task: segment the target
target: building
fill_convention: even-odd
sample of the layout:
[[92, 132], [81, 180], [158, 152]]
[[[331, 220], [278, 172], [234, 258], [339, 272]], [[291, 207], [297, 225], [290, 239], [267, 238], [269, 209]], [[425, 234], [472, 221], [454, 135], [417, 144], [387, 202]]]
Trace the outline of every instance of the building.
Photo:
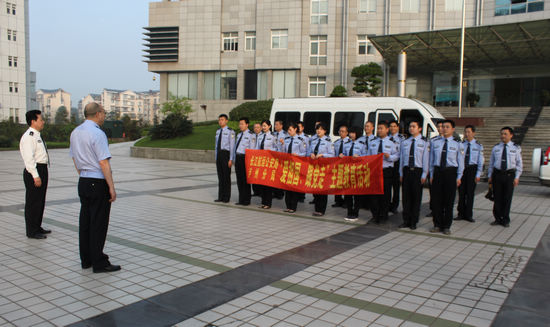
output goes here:
[[153, 123], [155, 117], [158, 113], [160, 105], [159, 97], [160, 91], [153, 91], [137, 92], [129, 90], [103, 89], [100, 94], [89, 94], [80, 101], [79, 107], [81, 112], [86, 105], [91, 102], [96, 102], [101, 104], [104, 108], [108, 116], [113, 117], [120, 117], [127, 115], [134, 120], [142, 120], [149, 123]]
[[31, 76], [30, 67], [29, 44], [29, 37], [28, 0], [8, 0], [0, 2], [0, 120], [12, 119], [17, 122], [25, 123], [25, 112], [29, 109], [35, 108], [35, 105], [31, 102], [34, 85], [30, 85], [35, 79], [35, 75]]
[[70, 114], [71, 106], [71, 95], [67, 92], [60, 88], [58, 89], [49, 90], [47, 89], [39, 89], [36, 93], [36, 100], [38, 104], [38, 110], [41, 110], [46, 120], [51, 123], [54, 122], [55, 116], [59, 108], [63, 106], [67, 109], [68, 114]]
[[[195, 112], [191, 118], [195, 120], [205, 119], [200, 107], [206, 105], [206, 119], [215, 119], [219, 113], [227, 111], [246, 100], [295, 97], [327, 97], [335, 86], [342, 85], [353, 95], [352, 67], [375, 61], [382, 66], [384, 71], [381, 95], [397, 95], [396, 55], [403, 50], [407, 51], [409, 58], [405, 95], [417, 98], [427, 102], [455, 103], [457, 91], [460, 51], [460, 29], [462, 22], [462, 0], [300, 0], [197, 0], [165, 1], [149, 3], [149, 26], [145, 28], [145, 58], [149, 71], [160, 74], [160, 97], [163, 102], [171, 95], [191, 97]], [[550, 73], [548, 41], [550, 10], [543, 0], [488, 0], [466, 1], [466, 26], [470, 28], [485, 27], [484, 31], [471, 31], [476, 35], [469, 35], [466, 49], [484, 48], [484, 38], [491, 39], [496, 57], [491, 61], [478, 63], [473, 52], [466, 59], [465, 79], [474, 90], [482, 95], [481, 103], [489, 105], [505, 105], [518, 101], [492, 101], [493, 96], [521, 83], [536, 83], [538, 90], [549, 82]], [[415, 51], [418, 46], [428, 50], [434, 59], [443, 51], [429, 45], [433, 39], [438, 39], [449, 55], [441, 66], [417, 59], [427, 52]], [[530, 46], [536, 48], [533, 52], [538, 60], [528, 60], [529, 64], [524, 66], [522, 59], [523, 48]], [[512, 57], [521, 59], [509, 66], [518, 37], [525, 41], [519, 46], [522, 50]], [[533, 29], [522, 27], [521, 22], [543, 21], [540, 26]], [[499, 34], [496, 25], [504, 25], [504, 30], [516, 27], [512, 32]], [[427, 32], [427, 39], [421, 39], [420, 32]], [[445, 35], [442, 31], [453, 30]]]

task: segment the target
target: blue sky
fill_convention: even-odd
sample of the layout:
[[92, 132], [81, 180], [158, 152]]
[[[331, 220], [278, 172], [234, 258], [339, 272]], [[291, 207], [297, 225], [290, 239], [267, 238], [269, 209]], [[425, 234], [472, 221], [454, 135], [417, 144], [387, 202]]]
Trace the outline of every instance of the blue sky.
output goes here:
[[143, 27], [148, 26], [148, 4], [150, 0], [29, 0], [30, 36], [30, 50], [31, 70], [37, 72], [37, 89], [43, 88], [48, 89], [62, 88], [71, 94], [72, 105], [76, 106], [81, 98], [87, 94], [100, 92], [104, 88], [127, 89], [142, 91], [159, 88], [159, 79], [153, 80], [154, 74], [147, 71], [147, 65], [143, 61]]

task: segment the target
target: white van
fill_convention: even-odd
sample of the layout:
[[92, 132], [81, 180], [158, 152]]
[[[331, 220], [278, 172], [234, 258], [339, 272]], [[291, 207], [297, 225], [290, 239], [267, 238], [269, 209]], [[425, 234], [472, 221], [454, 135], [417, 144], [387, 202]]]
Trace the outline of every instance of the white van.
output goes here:
[[422, 135], [430, 138], [437, 135], [436, 122], [445, 119], [434, 107], [418, 100], [400, 97], [346, 97], [332, 98], [305, 98], [275, 99], [272, 106], [270, 119], [272, 123], [280, 119], [285, 125], [290, 122], [303, 121], [305, 128], [304, 132], [309, 135], [315, 134], [315, 122], [324, 122], [328, 128], [327, 134], [335, 141], [338, 137], [338, 130], [341, 125], [364, 127], [365, 121], [371, 121], [375, 123], [375, 129], [378, 122], [397, 120], [400, 124], [400, 132], [408, 134], [408, 125], [411, 120], [419, 120], [423, 126]]

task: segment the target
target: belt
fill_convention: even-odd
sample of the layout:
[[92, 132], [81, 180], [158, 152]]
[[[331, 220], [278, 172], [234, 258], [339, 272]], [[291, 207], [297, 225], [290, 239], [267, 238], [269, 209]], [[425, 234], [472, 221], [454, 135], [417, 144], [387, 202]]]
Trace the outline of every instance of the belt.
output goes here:
[[419, 170], [423, 170], [423, 168], [418, 167], [414, 167], [404, 166], [404, 169], [411, 171]]
[[231, 152], [228, 150], [220, 149], [219, 152]]
[[516, 173], [516, 169], [502, 170], [498, 169], [494, 169], [494, 170], [496, 173], [505, 174], [514, 174]]
[[466, 165], [465, 169], [466, 168], [476, 168], [477, 170], [478, 165]]
[[49, 164], [45, 163], [38, 163], [36, 164], [38, 168], [38, 166], [41, 166], [47, 167], [47, 165]]
[[236, 156], [240, 156], [244, 157], [246, 155], [244, 154], [236, 153]]
[[444, 168], [440, 168], [440, 166], [435, 166], [434, 168], [437, 170], [444, 171], [451, 170], [455, 170], [459, 167], [449, 166]]

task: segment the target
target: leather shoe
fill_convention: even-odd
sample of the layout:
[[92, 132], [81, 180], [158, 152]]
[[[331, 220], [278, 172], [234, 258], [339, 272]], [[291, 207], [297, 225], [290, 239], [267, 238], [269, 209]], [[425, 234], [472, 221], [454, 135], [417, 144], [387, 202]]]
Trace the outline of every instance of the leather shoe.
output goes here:
[[47, 237], [46, 235], [39, 233], [36, 234], [31, 236], [28, 236], [28, 238], [33, 239], [46, 239]]
[[489, 224], [493, 226], [501, 225], [500, 222], [496, 221], [494, 221]]
[[92, 264], [83, 264], [81, 265], [82, 269], [87, 269], [92, 267]]
[[51, 230], [45, 229], [41, 227], [40, 226], [40, 231], [38, 231], [42, 234], [50, 234], [51, 232]]
[[410, 226], [411, 231], [412, 230], [416, 230], [417, 228], [416, 224], [414, 224]]
[[508, 223], [504, 223], [502, 226], [506, 228], [510, 227], [510, 224]]
[[464, 218], [464, 220], [469, 222], [473, 223], [476, 221], [472, 218]]
[[439, 227], [434, 227], [430, 229], [429, 232], [432, 233], [436, 233], [441, 231]]
[[462, 220], [464, 219], [460, 216], [455, 217], [453, 220], [458, 221], [458, 220]]
[[222, 202], [222, 200], [220, 199], [215, 199], [214, 202]]
[[108, 264], [110, 265], [100, 268], [94, 268], [93, 271], [95, 273], [112, 272], [118, 271], [122, 268], [121, 267], [120, 265], [116, 265]]
[[410, 227], [410, 225], [405, 223], [403, 223], [399, 225], [398, 228], [405, 228]]

